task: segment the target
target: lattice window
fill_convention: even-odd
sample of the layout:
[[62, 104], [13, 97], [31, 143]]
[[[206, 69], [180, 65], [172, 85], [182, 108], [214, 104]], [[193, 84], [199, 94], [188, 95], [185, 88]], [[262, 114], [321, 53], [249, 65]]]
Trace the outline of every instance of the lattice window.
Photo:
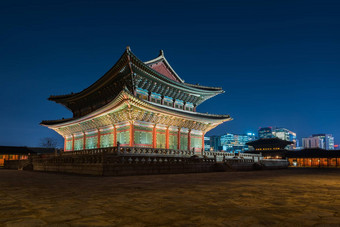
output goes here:
[[122, 131], [118, 132], [117, 130], [117, 142], [119, 142], [121, 144], [129, 144], [130, 142], [130, 131], [128, 130], [126, 131]]
[[181, 133], [180, 142], [180, 146], [181, 150], [187, 150], [188, 148], [188, 135], [184, 133]]
[[165, 148], [166, 142], [166, 136], [167, 135], [158, 133], [157, 135], [156, 142], [156, 147], [159, 148]]
[[92, 149], [97, 148], [98, 141], [98, 137], [96, 136], [92, 136], [94, 137], [87, 137], [86, 140], [86, 149]]
[[139, 131], [135, 130], [134, 139], [134, 143], [142, 146], [143, 145], [152, 145], [152, 131], [148, 132], [144, 131]]
[[71, 151], [72, 149], [72, 142], [73, 144], [72, 140], [67, 140], [66, 142], [66, 146], [65, 147], [66, 151]]
[[111, 134], [101, 135], [100, 142], [100, 147], [113, 147], [114, 145], [114, 135], [110, 133]]
[[200, 138], [195, 137], [191, 137], [191, 148], [202, 148], [202, 139]]
[[178, 136], [176, 135], [171, 135], [170, 133], [169, 138], [169, 149], [177, 149], [178, 143]]
[[74, 142], [74, 150], [83, 150], [83, 138], [79, 139], [75, 139]]

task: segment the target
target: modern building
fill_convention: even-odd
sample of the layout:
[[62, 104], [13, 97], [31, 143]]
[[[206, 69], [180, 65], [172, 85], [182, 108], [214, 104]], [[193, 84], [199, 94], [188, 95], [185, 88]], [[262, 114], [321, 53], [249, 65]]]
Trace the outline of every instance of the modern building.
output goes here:
[[128, 46], [126, 50], [115, 65], [92, 85], [80, 92], [64, 95], [50, 96], [49, 100], [54, 101], [61, 104], [73, 112], [73, 117], [67, 119], [42, 121], [41, 124], [55, 131], [64, 137], [64, 151], [72, 151], [120, 146], [125, 147], [132, 147], [155, 148], [196, 151], [199, 155], [204, 148], [204, 134], [224, 122], [232, 120], [229, 115], [216, 115], [196, 112], [196, 107], [208, 99], [224, 92], [221, 87], [209, 87], [185, 83], [173, 69], [165, 58], [162, 50], [158, 57], [144, 63], [132, 53]]
[[330, 134], [313, 134], [311, 137], [305, 138], [302, 139], [303, 147], [306, 148], [319, 148], [329, 150], [334, 150], [334, 137]]
[[330, 134], [313, 134], [312, 137], [317, 137], [321, 139], [322, 139], [323, 143], [323, 148], [327, 150], [334, 150], [334, 137]]
[[258, 132], [258, 138], [260, 139], [269, 138], [273, 138], [273, 134], [272, 127], [263, 127], [259, 129]]
[[319, 148], [324, 149], [323, 140], [321, 138], [317, 137], [310, 137], [308, 138], [302, 138], [302, 142], [303, 148]]
[[210, 146], [212, 151], [222, 151], [223, 149], [223, 147], [221, 145], [221, 136], [217, 136], [215, 135], [210, 137], [210, 142], [211, 146]]
[[272, 133], [273, 133], [273, 136], [283, 140], [290, 141], [294, 143], [286, 148], [290, 150], [295, 149], [299, 146], [297, 138], [296, 133], [293, 132], [285, 128], [275, 128]]
[[237, 153], [241, 152], [241, 153], [249, 150], [248, 147], [249, 146], [245, 144], [248, 142], [254, 140], [254, 133], [242, 134], [234, 134], [228, 133], [226, 134], [221, 136], [220, 138], [221, 142], [222, 150], [228, 152], [237, 152]]
[[206, 151], [210, 151], [211, 150], [211, 146], [210, 137], [206, 136], [204, 138], [204, 150]]

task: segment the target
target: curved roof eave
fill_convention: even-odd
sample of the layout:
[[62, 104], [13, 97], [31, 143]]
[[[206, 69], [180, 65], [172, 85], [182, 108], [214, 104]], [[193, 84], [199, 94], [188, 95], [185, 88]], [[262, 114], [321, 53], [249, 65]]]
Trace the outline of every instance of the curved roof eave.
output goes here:
[[172, 109], [172, 108], [149, 102], [140, 99], [132, 95], [128, 90], [124, 89], [120, 93], [113, 101], [91, 113], [86, 115], [79, 118], [72, 118], [59, 120], [43, 121], [40, 123], [41, 125], [54, 128], [55, 127], [60, 127], [75, 123], [86, 120], [103, 115], [113, 108], [118, 106], [127, 100], [130, 100], [140, 104], [145, 108], [151, 108], [157, 111], [166, 114], [172, 113], [170, 114], [178, 115], [189, 118], [200, 118], [212, 121], [221, 121], [223, 122], [233, 120], [229, 115], [221, 115], [207, 114], [196, 112], [188, 112], [183, 110], [177, 109]]

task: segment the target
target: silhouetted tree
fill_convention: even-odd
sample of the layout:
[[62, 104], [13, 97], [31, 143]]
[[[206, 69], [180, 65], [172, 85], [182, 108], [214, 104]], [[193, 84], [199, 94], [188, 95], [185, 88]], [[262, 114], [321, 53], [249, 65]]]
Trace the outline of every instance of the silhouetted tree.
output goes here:
[[48, 137], [43, 138], [41, 140], [41, 144], [40, 142], [41, 147], [50, 148], [56, 148], [58, 144], [58, 142], [56, 138]]

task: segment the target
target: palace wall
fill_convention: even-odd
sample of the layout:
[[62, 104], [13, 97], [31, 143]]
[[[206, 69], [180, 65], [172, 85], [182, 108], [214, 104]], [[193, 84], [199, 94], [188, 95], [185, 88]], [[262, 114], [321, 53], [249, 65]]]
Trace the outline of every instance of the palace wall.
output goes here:
[[159, 174], [188, 173], [196, 173], [222, 171], [239, 171], [263, 169], [268, 169], [287, 168], [287, 161], [283, 160], [272, 163], [271, 160], [261, 160], [261, 156], [257, 154], [240, 154], [236, 157], [234, 153], [212, 152], [204, 152], [199, 156], [195, 155], [194, 151], [130, 147], [112, 147], [106, 148], [94, 149], [70, 152], [66, 152], [58, 155], [50, 155], [36, 156], [32, 157], [31, 162], [34, 171], [40, 171], [68, 173], [108, 176], [138, 175]]

